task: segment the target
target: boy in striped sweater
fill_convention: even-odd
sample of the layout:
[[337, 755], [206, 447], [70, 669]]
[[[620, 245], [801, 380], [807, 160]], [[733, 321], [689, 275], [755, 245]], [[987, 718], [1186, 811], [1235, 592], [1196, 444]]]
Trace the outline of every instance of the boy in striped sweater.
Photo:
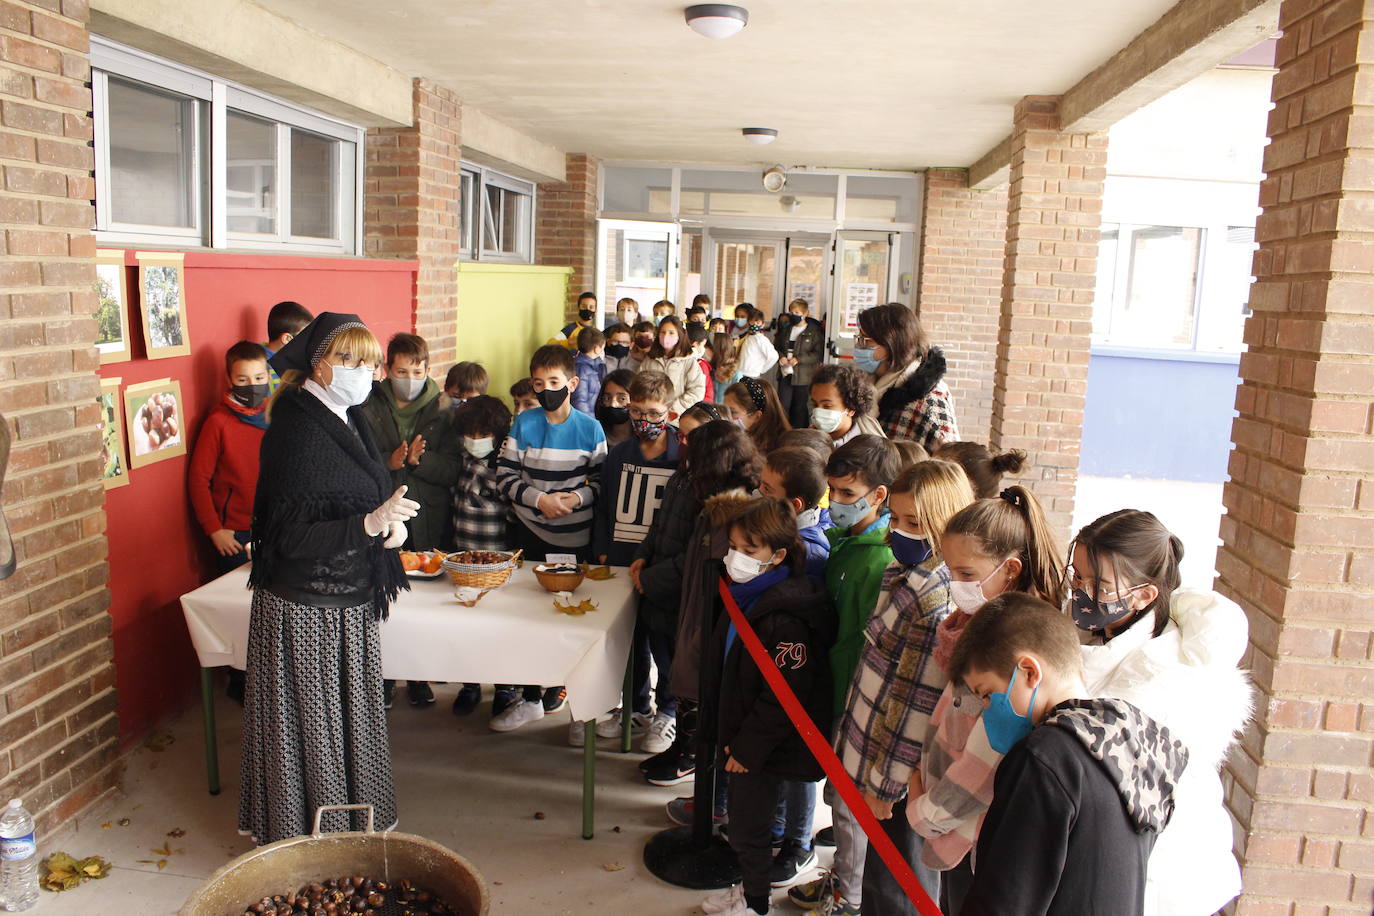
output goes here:
[[[531, 561], [542, 562], [549, 553], [574, 554], [579, 561], [588, 561], [595, 499], [600, 489], [600, 470], [608, 452], [602, 427], [592, 416], [572, 409], [570, 396], [579, 384], [571, 351], [555, 343], [536, 349], [530, 363], [530, 380], [542, 409], [525, 411], [516, 416], [502, 450], [497, 469], [497, 486], [514, 510], [513, 542]], [[492, 730], [510, 731], [562, 708], [566, 701], [566, 688], [557, 685], [540, 693], [538, 688], [526, 688], [522, 699], [491, 720]]]

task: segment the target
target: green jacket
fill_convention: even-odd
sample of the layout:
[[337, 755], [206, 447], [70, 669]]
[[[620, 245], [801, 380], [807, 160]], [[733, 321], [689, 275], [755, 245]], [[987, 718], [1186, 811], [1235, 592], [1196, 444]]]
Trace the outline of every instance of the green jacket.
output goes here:
[[388, 470], [394, 487], [408, 486], [407, 496], [421, 504], [418, 515], [407, 523], [409, 536], [406, 545], [409, 549], [424, 550], [441, 547], [450, 515], [451, 490], [456, 480], [459, 467], [459, 441], [453, 429], [449, 398], [441, 393], [436, 382], [430, 378], [417, 399], [404, 410], [408, 415], [402, 419], [388, 380], [374, 383], [373, 391], [362, 407], [384, 464], [402, 441], [400, 427], [404, 422], [426, 441], [426, 449], [417, 466], [406, 465], [400, 470]]
[[894, 558], [887, 542], [888, 515], [884, 513], [871, 529], [859, 535], [850, 536], [845, 528], [833, 527], [824, 532], [831, 546], [825, 570], [826, 588], [837, 611], [838, 625], [836, 638], [829, 654], [832, 669], [836, 715], [843, 713], [847, 694], [864, 645], [864, 633], [869, 617], [877, 603], [884, 571]]

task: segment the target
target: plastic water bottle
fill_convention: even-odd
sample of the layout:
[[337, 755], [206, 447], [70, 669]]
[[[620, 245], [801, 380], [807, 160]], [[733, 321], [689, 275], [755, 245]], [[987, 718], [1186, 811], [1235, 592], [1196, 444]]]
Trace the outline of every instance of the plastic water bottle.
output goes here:
[[0, 816], [0, 908], [8, 912], [24, 911], [33, 907], [38, 901], [38, 858], [36, 846], [34, 820], [19, 799], [12, 799]]

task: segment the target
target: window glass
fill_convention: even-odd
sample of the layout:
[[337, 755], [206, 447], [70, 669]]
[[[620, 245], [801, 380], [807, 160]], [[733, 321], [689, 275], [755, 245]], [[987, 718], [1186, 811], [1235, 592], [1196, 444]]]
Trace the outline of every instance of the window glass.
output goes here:
[[108, 81], [110, 192], [109, 205], [112, 223], [192, 229], [198, 226], [195, 202], [199, 182], [196, 161], [196, 100], [111, 77]]
[[1149, 225], [1118, 226], [1104, 225], [1100, 242], [1093, 322], [1094, 342], [1110, 346], [1155, 349], [1193, 349], [1197, 332], [1199, 271], [1204, 234], [1201, 228]]
[[277, 198], [276, 166], [277, 158], [276, 127], [273, 123], [234, 111], [227, 113], [226, 162], [226, 206], [227, 228], [232, 232], [271, 234], [276, 232], [276, 216]]
[[483, 251], [488, 254], [507, 259], [528, 258], [529, 236], [532, 224], [532, 196], [508, 188], [489, 183], [484, 187], [483, 236]]
[[1111, 323], [1111, 315], [1115, 294], [1120, 227], [1114, 224], [1103, 223], [1101, 227], [1098, 254], [1092, 332], [1095, 338], [1106, 339]]
[[334, 239], [338, 237], [338, 172], [335, 159], [342, 142], [297, 129], [291, 129], [291, 209], [290, 230], [292, 235], [320, 239]]
[[463, 254], [469, 257], [473, 256], [475, 219], [475, 173], [463, 169], [460, 174], [460, 243]]
[[1205, 299], [1207, 313], [1199, 328], [1198, 350], [1234, 352], [1242, 349], [1244, 324], [1251, 311], [1248, 304], [1252, 281], [1252, 261], [1256, 247], [1253, 226], [1228, 226], [1223, 244], [1211, 247], [1209, 255], [1217, 260], [1216, 264], [1208, 260], [1209, 294]]

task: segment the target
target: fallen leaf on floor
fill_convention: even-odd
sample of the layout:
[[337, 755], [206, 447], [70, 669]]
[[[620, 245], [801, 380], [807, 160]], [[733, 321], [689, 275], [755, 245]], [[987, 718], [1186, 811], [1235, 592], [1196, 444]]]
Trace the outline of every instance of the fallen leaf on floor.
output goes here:
[[181, 838], [186, 835], [186, 831], [183, 829], [178, 827], [168, 832], [166, 836], [173, 838]]
[[59, 851], [50, 855], [43, 863], [43, 876], [40, 883], [45, 888], [56, 893], [75, 888], [87, 880], [104, 878], [108, 873], [111, 865], [99, 855], [77, 860], [68, 853]]
[[151, 859], [145, 859], [141, 860], [137, 860], [137, 864], [156, 864], [156, 861]]
[[613, 572], [609, 566], [592, 566], [588, 564], [582, 564], [586, 578], [595, 581], [603, 581], [615, 578], [617, 574]]
[[156, 855], [165, 857], [169, 857], [181, 851], [178, 849], [173, 849], [169, 841], [161, 847], [152, 849], [151, 852]]
[[112, 822], [108, 821], [101, 824], [101, 829], [108, 829], [112, 826]]
[[131, 822], [129, 818], [125, 817], [126, 818], [121, 818], [118, 822], [119, 826], [125, 827], [129, 826]]
[[167, 863], [166, 859], [159, 859], [156, 863], [158, 870], [162, 870], [166, 867]]
[[626, 867], [622, 864], [617, 862], [613, 862], [609, 863], [602, 864], [602, 869], [608, 872], [613, 872], [622, 870]]
[[533, 816], [535, 820], [543, 820], [546, 816], [544, 812], [540, 811], [536, 811]]

